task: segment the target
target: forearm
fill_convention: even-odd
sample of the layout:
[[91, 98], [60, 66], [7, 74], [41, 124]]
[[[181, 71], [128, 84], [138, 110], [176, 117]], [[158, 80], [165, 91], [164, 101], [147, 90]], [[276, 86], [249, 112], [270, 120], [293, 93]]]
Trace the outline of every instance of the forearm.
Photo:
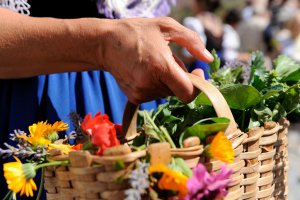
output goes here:
[[106, 26], [107, 20], [91, 19], [81, 19], [67, 20], [48, 18], [36, 18], [19, 15], [0, 8], [0, 79], [28, 77], [45, 74], [73, 71], [81, 71], [86, 70], [101, 69], [102, 63], [101, 53], [103, 50], [102, 42], [107, 36]]

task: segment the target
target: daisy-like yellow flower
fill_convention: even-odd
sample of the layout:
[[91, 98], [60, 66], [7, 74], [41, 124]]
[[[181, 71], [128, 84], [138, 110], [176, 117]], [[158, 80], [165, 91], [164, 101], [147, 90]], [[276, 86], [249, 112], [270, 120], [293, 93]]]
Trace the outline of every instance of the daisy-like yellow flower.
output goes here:
[[68, 129], [69, 128], [68, 124], [62, 121], [57, 121], [51, 126], [51, 130], [57, 132], [64, 131]]
[[18, 136], [18, 137], [23, 139], [26, 141], [27, 141], [34, 146], [43, 145], [47, 145], [51, 143], [51, 141], [45, 138], [45, 135], [50, 131], [51, 127], [47, 122], [39, 122], [36, 124], [34, 124], [30, 126], [29, 127], [30, 136]]
[[46, 122], [41, 121], [30, 126], [29, 127], [30, 136], [17, 136], [27, 141], [34, 146], [43, 145], [49, 145], [50, 143], [55, 141], [59, 139], [58, 132], [63, 131], [68, 129], [68, 124], [61, 121], [58, 121], [53, 124], [54, 125], [49, 124]]
[[28, 198], [29, 196], [33, 197], [33, 191], [38, 189], [33, 179], [35, 177], [36, 173], [36, 172], [33, 165], [29, 163], [23, 165], [19, 159], [15, 157], [16, 161], [17, 162], [13, 162], [5, 163], [4, 166], [4, 176], [8, 185], [8, 187], [12, 192], [16, 194], [20, 192], [21, 196], [25, 194]]
[[52, 142], [53, 142], [59, 139], [59, 137], [58, 132], [67, 130], [69, 128], [67, 123], [65, 123], [62, 121], [57, 121], [52, 125], [49, 124], [50, 128], [49, 129], [45, 134], [45, 138], [46, 138]]
[[49, 151], [53, 149], [59, 149], [63, 152], [62, 153], [67, 155], [72, 151], [74, 151], [72, 147], [73, 147], [73, 146], [65, 144], [56, 144], [52, 143], [51, 145], [50, 143], [47, 149]]
[[158, 183], [158, 187], [163, 190], [170, 190], [177, 191], [180, 197], [184, 197], [188, 192], [186, 185], [188, 178], [181, 173], [170, 169], [165, 166], [166, 165], [160, 164], [158, 165], [149, 167], [149, 172], [150, 174], [155, 173], [163, 173], [162, 177], [159, 179]]
[[208, 146], [208, 151], [209, 155], [216, 159], [220, 160], [227, 163], [232, 163], [234, 158], [234, 150], [233, 150], [231, 142], [228, 140], [224, 133], [225, 132], [219, 132], [213, 139], [209, 147]]

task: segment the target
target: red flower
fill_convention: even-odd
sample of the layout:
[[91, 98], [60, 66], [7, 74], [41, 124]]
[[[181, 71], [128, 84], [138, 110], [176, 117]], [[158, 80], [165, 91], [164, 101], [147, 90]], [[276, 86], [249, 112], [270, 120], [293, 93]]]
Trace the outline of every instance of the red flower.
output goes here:
[[117, 135], [121, 135], [122, 133], [122, 125], [120, 124], [115, 124], [115, 127]]
[[92, 138], [92, 143], [95, 145], [99, 146], [100, 148], [99, 154], [102, 155], [104, 150], [110, 147], [120, 145], [120, 143], [116, 135], [116, 126], [110, 121], [108, 116], [105, 114], [101, 116], [101, 112], [98, 112], [94, 117], [93, 119], [90, 113], [84, 119], [81, 125], [82, 129], [88, 134], [91, 134]]

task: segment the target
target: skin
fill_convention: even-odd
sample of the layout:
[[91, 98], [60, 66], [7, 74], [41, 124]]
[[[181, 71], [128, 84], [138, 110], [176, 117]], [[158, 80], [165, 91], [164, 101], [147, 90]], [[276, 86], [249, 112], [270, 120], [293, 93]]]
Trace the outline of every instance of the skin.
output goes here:
[[[0, 79], [14, 79], [30, 77], [45, 74], [76, 71], [93, 70], [105, 70], [110, 72], [114, 77], [131, 102], [136, 104], [156, 98], [174, 94], [187, 103], [194, 98], [196, 90], [187, 76], [184, 65], [171, 51], [169, 44], [173, 42], [188, 49], [195, 58], [208, 62], [214, 60], [206, 49], [198, 35], [194, 32], [181, 26], [178, 22], [170, 18], [142, 19], [138, 18], [134, 19], [111, 20], [90, 18], [74, 19], [37, 18], [20, 15], [0, 8]], [[203, 72], [196, 70], [195, 74], [203, 77]]]

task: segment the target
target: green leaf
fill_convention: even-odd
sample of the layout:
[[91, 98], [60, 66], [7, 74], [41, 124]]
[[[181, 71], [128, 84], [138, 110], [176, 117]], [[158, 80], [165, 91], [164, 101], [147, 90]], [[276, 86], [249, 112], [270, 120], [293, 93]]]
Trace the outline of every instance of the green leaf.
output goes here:
[[[274, 62], [274, 64], [275, 70], [279, 77], [281, 77], [282, 81], [286, 82], [287, 81], [292, 80], [290, 81], [294, 80], [298, 81], [299, 80], [300, 72], [300, 65], [290, 58], [284, 55], [280, 55]], [[298, 78], [298, 79], [295, 78], [299, 77]]]
[[273, 90], [269, 91], [266, 91], [268, 92], [264, 94], [262, 98], [262, 100], [265, 100], [273, 97], [277, 97], [280, 93], [282, 91], [278, 90]]
[[290, 113], [297, 109], [299, 104], [300, 104], [300, 85], [296, 84], [285, 92], [284, 97], [284, 101], [283, 99], [282, 105], [288, 113]]
[[177, 157], [178, 158], [174, 158], [172, 163], [170, 164], [172, 165], [169, 165], [170, 168], [176, 171], [178, 171], [182, 173], [188, 177], [192, 177], [193, 173], [191, 169], [187, 166], [186, 162], [181, 158]]
[[200, 140], [204, 141], [206, 137], [217, 132], [221, 131], [225, 131], [228, 126], [230, 122], [230, 120], [226, 118], [220, 118], [214, 117], [216, 118], [210, 118], [199, 121], [194, 125], [193, 126], [186, 129], [181, 135], [179, 139], [179, 142], [182, 148], [183, 144], [183, 141], [187, 138], [192, 136], [196, 136], [200, 138]]
[[215, 50], [211, 50], [213, 51], [211, 52], [214, 58], [214, 61], [210, 63], [209, 64], [212, 74], [213, 73], [217, 72], [219, 70], [221, 62], [220, 59], [217, 54]]
[[263, 53], [259, 51], [252, 53], [251, 66], [251, 73], [250, 75], [249, 84], [256, 88], [259, 91], [263, 89], [265, 85], [265, 77], [266, 71], [264, 57]]
[[278, 103], [273, 110], [272, 115], [272, 121], [276, 121], [277, 122], [282, 118], [286, 117], [287, 114], [285, 108], [279, 103]]
[[[259, 91], [253, 87], [248, 85], [234, 84], [233, 85], [229, 85], [221, 89], [220, 91], [226, 100], [228, 104], [231, 109], [244, 110], [245, 110], [258, 104], [259, 104], [262, 99], [262, 97]], [[201, 93], [197, 98], [196, 100], [197, 104], [207, 105], [211, 105], [210, 101], [204, 93]]]
[[283, 82], [287, 82], [291, 81], [294, 82], [298, 82], [300, 79], [300, 69], [297, 70], [291, 73], [286, 77], [282, 79]]
[[125, 165], [123, 161], [119, 160], [117, 160], [116, 162], [115, 160], [114, 167], [115, 170], [120, 170], [124, 169]]

